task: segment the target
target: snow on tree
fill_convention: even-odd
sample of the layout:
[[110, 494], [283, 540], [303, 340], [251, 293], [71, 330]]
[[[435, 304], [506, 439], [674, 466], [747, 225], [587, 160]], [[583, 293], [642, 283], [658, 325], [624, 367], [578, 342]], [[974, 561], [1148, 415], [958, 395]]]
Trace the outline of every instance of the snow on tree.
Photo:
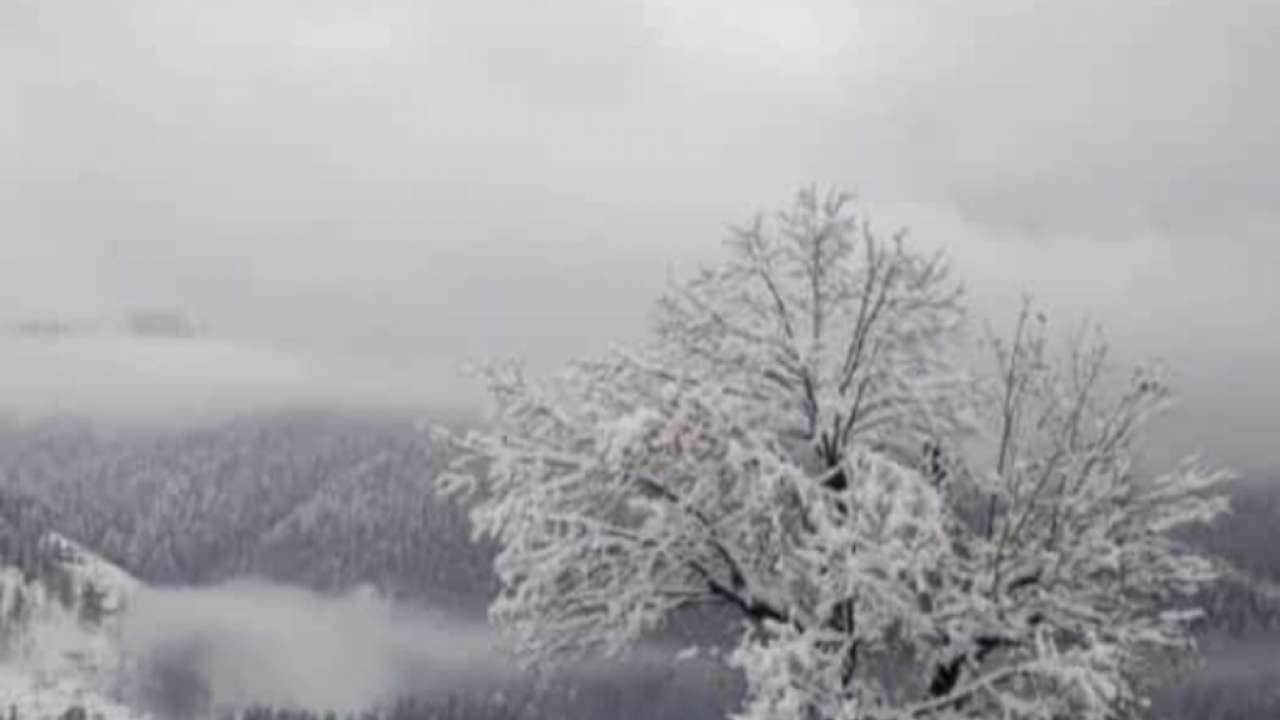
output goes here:
[[683, 606], [718, 602], [743, 618], [741, 639], [730, 657], [748, 681], [740, 719], [936, 718], [1107, 719], [1134, 716], [1144, 707], [1143, 676], [1162, 663], [1190, 656], [1194, 593], [1215, 579], [1214, 566], [1178, 541], [1180, 527], [1213, 519], [1227, 507], [1216, 487], [1226, 476], [1189, 463], [1155, 479], [1141, 476], [1134, 464], [1137, 431], [1168, 397], [1164, 380], [1154, 368], [1139, 368], [1118, 388], [1107, 371], [1105, 343], [1080, 339], [1061, 363], [1048, 351], [1044, 319], [1025, 307], [1010, 341], [993, 343], [997, 372], [988, 380], [955, 366], [964, 339], [962, 297], [943, 256], [913, 253], [901, 232], [885, 241], [851, 210], [848, 196], [806, 191], [775, 221], [734, 230], [726, 263], [673, 288], [658, 304], [655, 335], [647, 345], [577, 362], [550, 380], [530, 380], [517, 363], [495, 363], [482, 370], [494, 404], [489, 429], [451, 437], [462, 452], [440, 486], [445, 493], [474, 493], [473, 528], [501, 547], [495, 565], [503, 589], [490, 611], [515, 636], [522, 659], [541, 666], [624, 649]]

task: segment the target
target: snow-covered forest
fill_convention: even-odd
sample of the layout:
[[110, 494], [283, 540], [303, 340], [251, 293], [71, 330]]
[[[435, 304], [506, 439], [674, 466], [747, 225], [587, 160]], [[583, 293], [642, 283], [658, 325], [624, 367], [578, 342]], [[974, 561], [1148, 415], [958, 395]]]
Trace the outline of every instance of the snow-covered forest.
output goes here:
[[[459, 628], [454, 644], [472, 635], [496, 583], [487, 569], [494, 548], [468, 543], [463, 517], [434, 495], [426, 479], [444, 463], [444, 452], [404, 419], [314, 411], [253, 416], [194, 431], [119, 437], [67, 419], [5, 428], [3, 435], [3, 548], [14, 561], [4, 580], [4, 631], [11, 664], [41, 602], [67, 605], [50, 624], [94, 628], [111, 613], [93, 598], [116, 590], [120, 580], [110, 574], [96, 586], [53, 558], [40, 542], [51, 531], [86, 534], [105, 561], [139, 579], [122, 582], [127, 593], [140, 581], [157, 586], [215, 584], [243, 574], [349, 598], [352, 588], [376, 588], [389, 599], [445, 615]], [[247, 718], [357, 717], [434, 718], [664, 717], [719, 718], [741, 697], [741, 680], [709, 662], [669, 660], [691, 640], [722, 635], [714, 616], [684, 618], [656, 640], [653, 653], [606, 673], [567, 673], [547, 690], [518, 677], [505, 659], [476, 664], [470, 683], [443, 685], [432, 677], [442, 667], [440, 644], [451, 630], [419, 635], [422, 649], [401, 667], [403, 684], [384, 684], [390, 695], [369, 708], [325, 707], [325, 692], [299, 693], [300, 703], [283, 702], [288, 693], [261, 698], [242, 709]], [[1186, 669], [1156, 692], [1156, 707], [1174, 718], [1268, 718], [1275, 711], [1275, 654], [1280, 646], [1280, 603], [1263, 588], [1227, 581], [1202, 593], [1207, 615], [1195, 628], [1206, 656], [1202, 667]], [[158, 713], [176, 708], [186, 712], [208, 695], [197, 653], [180, 646], [198, 632], [219, 633], [251, 612], [305, 634], [334, 616], [318, 613], [311, 624], [298, 620], [318, 598], [247, 587], [242, 601], [230, 591], [224, 618], [214, 609], [165, 625], [175, 609], [162, 597], [140, 606], [157, 613], [149, 622], [176, 633], [179, 643], [152, 648], [171, 665], [138, 686]], [[1194, 540], [1261, 578], [1280, 579], [1280, 567], [1268, 544], [1280, 515], [1280, 493], [1267, 477], [1235, 483], [1231, 521], [1197, 533]], [[103, 679], [103, 672], [51, 661], [48, 652], [5, 667], [46, 673], [44, 690], [8, 671], [3, 689], [11, 703], [33, 700], [18, 716], [58, 715], [77, 705], [117, 718], [114, 680], [97, 696], [64, 685]], [[355, 603], [349, 623], [370, 638], [338, 637], [352, 656], [389, 652], [371, 637], [387, 631]], [[207, 477], [219, 487], [202, 494], [175, 492], [193, 480], [178, 469], [202, 464], [221, 468]], [[269, 469], [275, 477], [300, 477], [291, 485], [248, 482]], [[308, 663], [304, 641], [301, 650], [280, 652], [284, 662]], [[197, 513], [195, 503], [220, 503], [229, 510], [216, 514]], [[170, 547], [168, 553], [131, 554], [130, 547]], [[331, 473], [301, 473], [323, 459]], [[305, 682], [323, 676], [327, 669], [295, 675]], [[246, 507], [272, 507], [254, 521]], [[193, 558], [177, 570], [174, 557]], [[146, 506], [146, 515], [124, 510]], [[34, 637], [46, 637], [38, 622]]]

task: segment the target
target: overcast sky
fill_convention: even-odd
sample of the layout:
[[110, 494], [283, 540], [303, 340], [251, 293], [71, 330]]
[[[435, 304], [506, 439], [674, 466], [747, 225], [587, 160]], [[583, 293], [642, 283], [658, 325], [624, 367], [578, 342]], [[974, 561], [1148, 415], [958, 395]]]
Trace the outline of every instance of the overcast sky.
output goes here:
[[1280, 465], [1276, 444], [1280, 418], [1280, 288], [1270, 280], [1280, 266], [1280, 106], [1273, 84], [1280, 57], [1280, 5], [1271, 0], [774, 0], [587, 0], [471, 2], [365, 0], [342, 5], [321, 0], [0, 0], [0, 322], [56, 319], [102, 326], [141, 308], [182, 311], [206, 329], [202, 340], [183, 343], [109, 336], [50, 344], [7, 338], [0, 351], [0, 405], [61, 409], [145, 408], [182, 414], [191, 408], [316, 396], [455, 403], [468, 399], [453, 368], [467, 357], [519, 353], [545, 365], [644, 333], [647, 308], [669, 277], [717, 255], [726, 225], [786, 202], [797, 185], [814, 182], [854, 189], [879, 225], [909, 224], [918, 243], [951, 252], [978, 313], [1009, 323], [1018, 294], [1030, 290], [1060, 318], [1101, 317], [1126, 353], [1165, 357], [1187, 391], [1177, 438], [1245, 465]]

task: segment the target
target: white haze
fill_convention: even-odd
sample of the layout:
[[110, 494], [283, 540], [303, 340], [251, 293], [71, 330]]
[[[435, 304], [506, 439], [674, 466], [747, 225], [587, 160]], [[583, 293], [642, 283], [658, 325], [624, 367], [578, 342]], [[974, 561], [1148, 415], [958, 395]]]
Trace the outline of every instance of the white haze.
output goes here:
[[[183, 588], [143, 588], [131, 599], [121, 625], [124, 656], [133, 673], [126, 678], [135, 698], [164, 717], [187, 717], [199, 707], [188, 681], [197, 677], [207, 688], [215, 707], [271, 706], [353, 712], [381, 706], [407, 696], [444, 702], [454, 692], [495, 693], [532, 679], [515, 662], [508, 639], [492, 625], [386, 599], [365, 585], [338, 596], [252, 578], [240, 578], [216, 586]], [[678, 646], [649, 641], [616, 658], [597, 658], [561, 669], [562, 676], [580, 686], [669, 670]], [[679, 659], [685, 676], [707, 678], [725, 671], [714, 656]]]
[[59, 414], [86, 416], [105, 423], [169, 427], [216, 422], [235, 414], [297, 406], [322, 406], [414, 410], [429, 406], [436, 412], [450, 412], [468, 401], [459, 367], [446, 365], [428, 356], [404, 360], [357, 354], [301, 353], [263, 343], [236, 342], [215, 338], [141, 337], [119, 332], [100, 332], [54, 338], [0, 337], [0, 412], [26, 421]]
[[123, 314], [138, 308], [173, 308], [206, 323], [236, 351], [190, 358], [192, 369], [151, 371], [152, 350], [74, 362], [0, 350], [0, 411], [13, 402], [184, 421], [210, 404], [273, 404], [299, 396], [365, 403], [396, 390], [414, 397], [456, 397], [455, 366], [466, 357], [520, 354], [547, 365], [644, 333], [644, 315], [671, 265], [678, 273], [717, 253], [725, 224], [775, 206], [799, 184], [835, 182], [862, 192], [874, 220], [912, 225], [920, 242], [944, 246], [954, 255], [979, 309], [1008, 324], [1021, 291], [1032, 291], [1060, 316], [1080, 312], [1108, 322], [1125, 351], [1169, 358], [1187, 389], [1187, 428], [1176, 441], [1236, 464], [1280, 467], [1273, 429], [1280, 423], [1278, 285], [1269, 276], [1280, 263], [1279, 102], [1270, 68], [1280, 65], [1280, 4], [1270, 0], [1073, 0], [857, 0], [564, 0], [553, 4], [372, 0], [360, 4], [287, 0], [19, 0], [0, 3], [0, 325]]
[[498, 684], [509, 677], [514, 666], [504, 652], [500, 635], [487, 625], [461, 621], [421, 609], [391, 603], [364, 589], [341, 596], [326, 596], [297, 588], [253, 580], [239, 580], [218, 586], [186, 589], [145, 589], [132, 600], [122, 625], [126, 657], [141, 663], [142, 683], [161, 672], [190, 672], [205, 679], [215, 703], [237, 706], [264, 705], [355, 711], [385, 703], [405, 693], [442, 695], [454, 689]]

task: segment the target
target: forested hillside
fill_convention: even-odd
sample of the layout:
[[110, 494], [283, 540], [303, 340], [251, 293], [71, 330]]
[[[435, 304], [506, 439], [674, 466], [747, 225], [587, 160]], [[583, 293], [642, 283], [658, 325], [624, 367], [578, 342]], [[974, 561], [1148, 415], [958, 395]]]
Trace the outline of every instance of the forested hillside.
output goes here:
[[211, 428], [181, 432], [104, 436], [82, 421], [63, 420], [22, 428], [11, 426], [0, 436], [0, 473], [6, 489], [45, 515], [38, 524], [50, 524], [101, 552], [147, 581], [162, 584], [203, 584], [242, 575], [257, 575], [328, 591], [369, 583], [389, 594], [450, 607], [472, 607], [491, 590], [487, 550], [468, 541], [462, 510], [434, 499], [430, 484], [443, 459], [409, 420], [333, 413], [297, 412], [240, 418]]
[[[92, 591], [70, 586], [63, 566], [53, 561], [46, 533], [54, 530], [76, 539], [145, 580], [158, 585], [200, 585], [249, 574], [323, 591], [340, 591], [368, 583], [402, 600], [477, 615], [492, 592], [491, 549], [468, 540], [463, 508], [436, 497], [430, 482], [447, 459], [415, 423], [403, 418], [317, 411], [255, 415], [200, 429], [146, 433], [105, 433], [84, 422], [66, 419], [28, 426], [0, 425], [0, 556], [15, 570], [3, 589], [6, 638], [24, 611], [19, 596], [33, 586], [62, 599], [73, 612], [94, 614]], [[1235, 580], [1220, 584], [1204, 598], [1208, 613], [1199, 627], [1207, 662], [1173, 681], [1158, 696], [1158, 707], [1177, 720], [1208, 717], [1247, 720], [1275, 717], [1280, 701], [1272, 689], [1280, 683], [1280, 606], [1268, 588]], [[706, 666], [658, 666], [638, 667], [616, 676], [585, 677], [535, 693], [525, 686], [508, 687], [502, 699], [464, 693], [446, 699], [402, 700], [381, 710], [385, 717], [490, 718], [594, 717], [612, 707], [627, 707], [635, 718], [654, 717], [652, 710], [684, 708], [688, 717], [714, 717], [736, 697], [735, 680], [723, 673], [713, 678]], [[1233, 514], [1194, 538], [1258, 579], [1280, 582], [1280, 557], [1274, 547], [1280, 522], [1280, 484], [1253, 477], [1236, 485]], [[325, 708], [258, 708], [252, 717], [312, 717], [295, 711], [325, 712]], [[705, 630], [705, 621], [696, 620], [686, 631]]]
[[1242, 572], [1232, 573], [1200, 598], [1206, 613], [1198, 632], [1203, 663], [1166, 679], [1164, 690], [1156, 695], [1156, 710], [1174, 720], [1263, 720], [1280, 716], [1280, 549], [1280, 477], [1245, 477], [1234, 486], [1231, 514], [1212, 526], [1198, 529], [1193, 538]]

